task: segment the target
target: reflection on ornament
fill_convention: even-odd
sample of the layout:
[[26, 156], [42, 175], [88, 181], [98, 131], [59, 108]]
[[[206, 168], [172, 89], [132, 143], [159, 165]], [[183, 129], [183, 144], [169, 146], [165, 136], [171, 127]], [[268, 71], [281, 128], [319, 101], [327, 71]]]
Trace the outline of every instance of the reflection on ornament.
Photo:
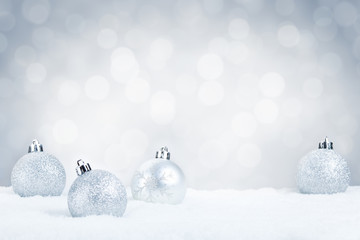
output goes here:
[[11, 181], [14, 192], [23, 197], [28, 197], [37, 195], [44, 196], [60, 196], [65, 186], [66, 178], [65, 170], [60, 161], [50, 154], [43, 152], [43, 146], [35, 139], [29, 147], [28, 154], [24, 155], [15, 165], [12, 171], [11, 177]]
[[167, 147], [162, 147], [161, 150], [156, 153], [156, 157], [142, 164], [133, 176], [131, 188], [134, 199], [152, 202], [176, 204], [181, 203], [185, 196], [186, 190], [185, 177], [181, 169], [174, 163], [170, 161], [170, 154]]
[[82, 217], [92, 215], [111, 215], [120, 217], [124, 214], [127, 204], [127, 196], [125, 188], [117, 177], [107, 171], [101, 170], [92, 170], [89, 164], [81, 160], [77, 161], [78, 166], [76, 170], [78, 177], [74, 182], [71, 187], [68, 194], [68, 207], [70, 212], [73, 217]]
[[345, 159], [333, 150], [333, 143], [328, 141], [327, 136], [324, 143], [319, 143], [319, 149], [312, 151], [302, 158], [298, 166], [297, 179], [297, 184], [298, 188], [301, 193], [316, 194], [331, 194], [346, 191], [350, 181], [350, 171], [346, 162]]

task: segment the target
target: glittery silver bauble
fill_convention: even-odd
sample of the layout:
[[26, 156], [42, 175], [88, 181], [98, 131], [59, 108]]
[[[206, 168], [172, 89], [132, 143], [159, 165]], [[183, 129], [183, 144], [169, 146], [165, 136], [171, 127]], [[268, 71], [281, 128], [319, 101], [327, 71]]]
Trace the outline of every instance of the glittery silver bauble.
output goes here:
[[298, 188], [301, 193], [318, 194], [331, 194], [346, 191], [350, 181], [350, 171], [344, 158], [334, 151], [332, 142], [328, 142], [327, 137], [324, 142], [319, 144], [319, 149], [312, 151], [302, 158], [298, 166], [297, 181]]
[[60, 161], [50, 154], [43, 152], [42, 144], [41, 146], [36, 139], [29, 148], [29, 153], [20, 158], [13, 168], [11, 176], [11, 182], [14, 192], [23, 197], [28, 197], [37, 195], [44, 196], [59, 196], [63, 191], [66, 181], [66, 177], [65, 170]]
[[70, 212], [73, 217], [82, 217], [92, 215], [106, 215], [121, 216], [124, 214], [127, 204], [127, 196], [125, 188], [116, 176], [107, 171], [101, 170], [91, 170], [90, 165], [84, 163], [81, 159], [78, 162], [77, 174], [79, 175], [70, 188], [68, 195], [68, 207]]
[[170, 161], [170, 154], [167, 148], [163, 147], [160, 152], [157, 152], [155, 159], [151, 159], [140, 166], [133, 176], [131, 188], [134, 199], [152, 202], [176, 204], [181, 203], [185, 196], [186, 192], [185, 176], [180, 168], [174, 163]]

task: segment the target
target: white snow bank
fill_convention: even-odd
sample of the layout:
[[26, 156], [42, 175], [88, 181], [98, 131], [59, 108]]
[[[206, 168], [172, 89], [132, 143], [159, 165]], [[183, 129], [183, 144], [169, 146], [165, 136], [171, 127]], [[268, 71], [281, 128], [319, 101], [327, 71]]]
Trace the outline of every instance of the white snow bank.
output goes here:
[[127, 240], [136, 239], [158, 240], [185, 239], [330, 239], [360, 239], [360, 187], [350, 187], [346, 193], [330, 195], [304, 195], [288, 189], [277, 190], [268, 188], [256, 190], [237, 191], [233, 190], [205, 191], [188, 190], [187, 195], [183, 204], [175, 205], [152, 204], [133, 200], [129, 191], [129, 199], [126, 211], [122, 218], [107, 216], [94, 216], [83, 218], [72, 218], [68, 212], [66, 196], [56, 197], [40, 197], [22, 198], [12, 192], [11, 188], [0, 187], [0, 239], [123, 239]]

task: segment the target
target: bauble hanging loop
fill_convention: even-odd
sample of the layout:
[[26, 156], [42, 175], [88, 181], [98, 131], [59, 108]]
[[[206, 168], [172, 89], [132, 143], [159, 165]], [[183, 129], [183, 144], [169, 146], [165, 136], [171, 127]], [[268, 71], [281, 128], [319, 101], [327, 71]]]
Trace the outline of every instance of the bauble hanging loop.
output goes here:
[[90, 171], [91, 169], [91, 168], [89, 163], [84, 164], [86, 163], [84, 161], [80, 159], [80, 160], [77, 161], [77, 163], [78, 167], [76, 169], [77, 175], [80, 176], [86, 172]]
[[92, 170], [89, 163], [86, 163], [82, 160], [78, 160], [77, 165], [76, 172], [78, 176], [70, 188], [68, 195], [68, 207], [70, 212], [73, 217], [82, 217], [92, 215], [106, 215], [121, 216], [124, 214], [127, 204], [127, 194], [125, 188], [117, 177], [108, 171], [100, 170]]
[[344, 158], [333, 150], [333, 143], [329, 141], [327, 137], [326, 137], [324, 142], [319, 143], [319, 149], [310, 152], [301, 159], [298, 166], [297, 179], [297, 184], [298, 188], [301, 193], [316, 194], [332, 194], [346, 191], [350, 181], [350, 170]]
[[325, 137], [325, 141], [324, 142], [320, 142], [319, 145], [319, 147], [317, 148], [322, 149], [328, 149], [332, 150], [333, 148], [333, 142], [329, 142], [328, 137]]
[[167, 147], [163, 147], [155, 154], [155, 159], [151, 159], [141, 165], [139, 169], [135, 173], [133, 177], [131, 187], [133, 198], [139, 200], [151, 202], [162, 203], [177, 204], [182, 202], [186, 193], [186, 188], [185, 177], [180, 167], [171, 161], [170, 160], [170, 153]]
[[160, 151], [157, 151], [155, 157], [156, 158], [160, 158], [168, 160], [170, 160], [170, 152], [169, 152], [167, 147], [165, 146], [163, 147], [161, 147]]
[[43, 151], [43, 146], [35, 139], [34, 139], [28, 149], [28, 153], [21, 158], [19, 160], [15, 165], [12, 171], [11, 177], [11, 181], [14, 192], [23, 197], [28, 197], [37, 195], [44, 196], [59, 196], [63, 191], [66, 181], [65, 169], [59, 160], [54, 156]]
[[29, 147], [28, 153], [35, 152], [43, 152], [43, 148], [42, 144], [39, 143], [37, 139], [34, 139], [32, 142], [32, 143]]

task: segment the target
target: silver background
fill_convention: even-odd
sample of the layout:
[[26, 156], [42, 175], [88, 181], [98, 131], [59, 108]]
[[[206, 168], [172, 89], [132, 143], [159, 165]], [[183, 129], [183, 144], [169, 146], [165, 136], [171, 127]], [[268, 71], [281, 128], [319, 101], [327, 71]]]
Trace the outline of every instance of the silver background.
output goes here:
[[168, 145], [172, 158], [184, 171], [189, 187], [203, 189], [277, 187], [295, 186], [296, 166], [301, 157], [316, 147], [318, 142], [328, 135], [336, 150], [348, 160], [352, 174], [351, 185], [360, 184], [359, 150], [358, 145], [360, 50], [360, 1], [321, 1], [264, 0], [140, 1], [76, 1], [0, 0], [0, 185], [9, 186], [12, 166], [25, 152], [35, 136], [44, 145], [44, 149], [61, 160], [67, 172], [67, 190], [75, 178], [76, 159], [82, 158], [95, 169], [106, 169], [115, 173], [127, 187], [135, 170], [142, 162], [152, 158], [161, 145]]

